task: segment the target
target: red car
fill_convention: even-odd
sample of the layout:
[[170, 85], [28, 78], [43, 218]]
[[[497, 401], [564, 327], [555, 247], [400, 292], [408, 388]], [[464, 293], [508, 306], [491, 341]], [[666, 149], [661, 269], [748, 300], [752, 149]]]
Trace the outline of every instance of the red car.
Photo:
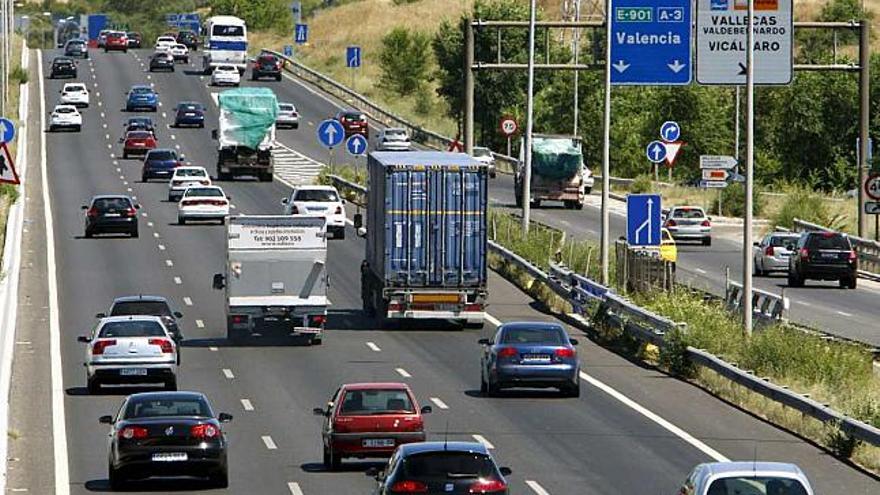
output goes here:
[[356, 111], [342, 111], [336, 114], [336, 120], [340, 122], [345, 132], [345, 136], [348, 137], [354, 134], [362, 134], [363, 136], [368, 137], [368, 123], [366, 117], [363, 113]]
[[104, 46], [104, 51], [107, 52], [111, 50], [117, 50], [127, 52], [128, 48], [128, 38], [126, 32], [111, 32], [107, 34]]
[[135, 130], [127, 132], [123, 142], [123, 158], [126, 159], [131, 155], [145, 155], [148, 151], [157, 147], [157, 140], [152, 132], [144, 130]]
[[356, 383], [341, 385], [325, 408], [314, 408], [314, 414], [325, 417], [322, 431], [323, 445], [323, 462], [328, 469], [335, 470], [340, 467], [342, 459], [348, 457], [364, 458], [389, 457], [398, 445], [424, 441], [426, 437], [422, 415], [432, 412], [430, 406], [419, 407], [414, 395], [408, 385], [401, 383]]

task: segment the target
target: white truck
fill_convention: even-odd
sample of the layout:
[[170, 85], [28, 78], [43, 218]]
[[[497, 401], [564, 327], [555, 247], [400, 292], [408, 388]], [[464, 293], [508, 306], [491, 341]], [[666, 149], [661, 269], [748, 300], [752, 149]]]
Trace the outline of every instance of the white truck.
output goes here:
[[327, 315], [329, 278], [326, 269], [327, 238], [325, 217], [313, 215], [239, 215], [230, 217], [227, 226], [227, 259], [224, 273], [216, 273], [213, 278], [213, 288], [225, 291], [227, 323], [227, 338], [233, 342], [241, 342], [249, 337], [262, 336], [275, 332], [285, 335], [306, 338], [310, 344], [321, 344]]
[[212, 132], [212, 137], [218, 141], [217, 168], [217, 176], [219, 180], [230, 180], [234, 177], [244, 175], [253, 176], [262, 182], [272, 182], [274, 167], [272, 152], [276, 136], [276, 123], [278, 112], [278, 104], [276, 96], [271, 89], [250, 87], [232, 89], [221, 92], [217, 97], [219, 108], [219, 127]]
[[218, 65], [233, 65], [238, 69], [240, 74], [244, 74], [247, 66], [247, 51], [248, 43], [246, 22], [242, 19], [232, 16], [214, 16], [207, 19], [205, 23], [206, 30], [203, 35], [204, 41], [204, 52], [202, 60], [202, 67], [204, 75], [210, 75]]

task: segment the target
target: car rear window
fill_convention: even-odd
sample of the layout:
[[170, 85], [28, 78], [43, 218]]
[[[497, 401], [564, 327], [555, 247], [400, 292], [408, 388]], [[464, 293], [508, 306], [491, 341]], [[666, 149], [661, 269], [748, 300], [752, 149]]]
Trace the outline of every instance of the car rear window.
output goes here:
[[148, 154], [148, 160], [172, 160], [176, 159], [174, 152], [170, 151], [163, 150], [161, 151], [153, 151]]
[[197, 188], [191, 187], [186, 190], [185, 195], [187, 197], [222, 197], [224, 196], [221, 190], [216, 188]]
[[828, 250], [850, 250], [851, 248], [848, 239], [841, 235], [837, 234], [828, 235], [824, 234], [811, 234], [806, 246], [811, 249]]
[[203, 398], [168, 399], [160, 398], [136, 398], [129, 401], [124, 414], [124, 419], [131, 419], [157, 417], [189, 416], [206, 417], [210, 417], [213, 415], [209, 406]]
[[806, 495], [807, 492], [803, 485], [797, 480], [774, 477], [750, 477], [742, 477], [718, 479], [712, 482], [707, 491], [708, 495], [728, 495], [751, 494], [782, 495]]
[[131, 201], [127, 198], [101, 198], [95, 200], [93, 206], [97, 209], [102, 211], [107, 210], [116, 210], [127, 209], [132, 207]]
[[493, 461], [486, 455], [474, 453], [439, 451], [435, 452], [414, 454], [406, 457], [403, 461], [403, 472], [406, 476], [417, 479], [434, 478], [444, 479], [455, 478], [495, 478], [497, 474]]
[[783, 247], [789, 244], [796, 244], [798, 240], [799, 236], [772, 236], [770, 239], [770, 246], [775, 247]]
[[244, 29], [242, 26], [216, 25], [214, 25], [211, 34], [214, 36], [244, 36]]
[[167, 335], [161, 325], [155, 321], [135, 320], [127, 320], [125, 321], [119, 321], [109, 322], [103, 325], [100, 330], [99, 337], [104, 338], [112, 338], [117, 337], [121, 338], [130, 337], [161, 337]]
[[201, 110], [201, 105], [199, 104], [181, 104], [179, 108], [184, 111], [194, 111]]
[[61, 114], [74, 113], [75, 111], [74, 109], [67, 107], [60, 107], [55, 109], [55, 112]]
[[338, 197], [335, 191], [329, 190], [300, 190], [295, 193], [294, 201], [315, 202], [334, 202], [338, 201]]
[[140, 117], [138, 118], [133, 118], [129, 119], [128, 124], [131, 125], [142, 125], [148, 127], [152, 127], [153, 125], [151, 118]]
[[132, 131], [127, 133], [127, 139], [146, 139], [152, 137], [152, 133], [148, 131]]
[[171, 312], [168, 306], [165, 302], [157, 301], [127, 301], [114, 304], [111, 311], [110, 316], [142, 315], [153, 316], [171, 316]]
[[207, 172], [203, 169], [175, 169], [175, 177], [207, 177]]
[[290, 112], [295, 111], [295, 107], [293, 105], [289, 104], [279, 104], [279, 109], [283, 111]]
[[561, 330], [556, 328], [528, 328], [517, 327], [505, 329], [502, 333], [501, 343], [506, 344], [538, 344], [563, 345], [566, 341]]
[[407, 413], [411, 414], [415, 412], [407, 391], [400, 389], [370, 389], [368, 390], [353, 390], [347, 391], [343, 399], [341, 411], [341, 415], [376, 415], [394, 413]]
[[696, 219], [703, 218], [705, 215], [701, 209], [697, 208], [680, 208], [674, 210], [672, 216], [675, 218], [692, 219]]
[[152, 88], [146, 87], [134, 87], [136, 88], [132, 88], [131, 92], [134, 94], [139, 94], [137, 95], [146, 94], [152, 94], [153, 92]]
[[473, 152], [473, 156], [478, 157], [491, 156], [491, 152], [489, 149], [485, 148], [474, 148]]
[[360, 121], [365, 119], [364, 115], [357, 113], [343, 113], [343, 118], [350, 120]]

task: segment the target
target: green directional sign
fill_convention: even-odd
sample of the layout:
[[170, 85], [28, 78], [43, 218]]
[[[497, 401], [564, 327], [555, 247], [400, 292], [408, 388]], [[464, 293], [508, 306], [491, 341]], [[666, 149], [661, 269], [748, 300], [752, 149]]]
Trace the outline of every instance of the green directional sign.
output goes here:
[[619, 7], [615, 9], [615, 17], [617, 22], [653, 22], [653, 11], [652, 7]]

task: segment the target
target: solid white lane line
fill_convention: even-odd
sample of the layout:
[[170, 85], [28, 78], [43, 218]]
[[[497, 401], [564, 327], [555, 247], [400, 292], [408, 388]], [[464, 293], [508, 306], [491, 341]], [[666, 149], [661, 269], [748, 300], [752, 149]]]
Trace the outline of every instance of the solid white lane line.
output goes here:
[[837, 310], [836, 313], [843, 316], [847, 317], [851, 317], [854, 316], [850, 313], [845, 312], [843, 311]]
[[535, 481], [531, 480], [525, 480], [526, 485], [535, 493], [538, 495], [549, 495], [549, 493], [539, 484]]
[[229, 369], [225, 369], [225, 367], [222, 371], [224, 375], [227, 379], [234, 379], [234, 376], [233, 372]]
[[687, 443], [696, 448], [715, 460], [721, 462], [729, 461], [729, 459], [707, 445], [671, 423], [604, 383], [584, 372], [580, 372], [580, 378], [597, 388], [654, 422]]
[[304, 494], [299, 485], [297, 482], [288, 482], [288, 488], [291, 494], [292, 495], [304, 495]]
[[490, 314], [486, 313], [485, 315], [485, 319], [494, 326], [499, 326], [503, 323], [502, 322]]
[[706, 270], [701, 269], [699, 268], [695, 268], [695, 271], [701, 274], [705, 274], [707, 273]]
[[404, 369], [402, 368], [396, 368], [396, 372], [405, 378], [411, 378], [412, 375]]
[[196, 326], [199, 328], [204, 328], [204, 324], [203, 320], [199, 319], [197, 319], [196, 321], [195, 319]]
[[473, 434], [472, 437], [473, 439], [482, 444], [488, 449], [493, 449], [495, 448], [486, 438], [481, 435], [477, 434]]
[[182, 279], [179, 277], [174, 277], [173, 281], [174, 279], [175, 284], [180, 285], [182, 284]]
[[375, 352], [380, 352], [381, 350], [375, 343], [371, 342], [366, 342], [366, 346]]
[[254, 411], [254, 407], [249, 399], [244, 398], [240, 400], [242, 406], [245, 411]]
[[192, 299], [189, 297], [184, 297], [183, 300], [185, 305], [188, 306], [192, 306], [193, 304]]
[[277, 448], [277, 446], [271, 437], [272, 436], [265, 435], [261, 437], [261, 438], [267, 449], [272, 450], [278, 449]]
[[165, 262], [166, 266], [169, 267], [173, 267], [174, 265], [172, 260], [170, 259], [166, 259]]
[[448, 405], [445, 403], [440, 399], [436, 397], [430, 397], [430, 399], [438, 408], [443, 409], [449, 409]]

